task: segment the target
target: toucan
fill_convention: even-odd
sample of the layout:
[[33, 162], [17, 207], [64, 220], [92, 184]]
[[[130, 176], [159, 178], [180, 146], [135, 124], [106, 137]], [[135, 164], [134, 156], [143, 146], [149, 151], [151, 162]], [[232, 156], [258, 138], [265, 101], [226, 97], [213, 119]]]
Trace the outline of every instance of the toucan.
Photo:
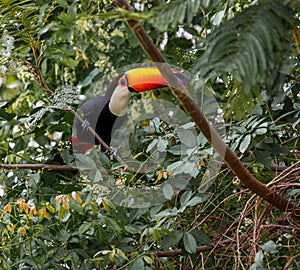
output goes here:
[[[80, 113], [83, 114], [84, 123], [75, 118], [74, 122], [75, 132], [73, 133], [72, 140], [73, 151], [76, 151], [82, 153], [86, 153], [96, 145], [100, 144], [98, 140], [89, 132], [87, 128], [88, 126], [92, 127], [105, 143], [109, 146], [111, 141], [112, 135], [115, 130], [121, 126], [124, 121], [125, 116], [129, 100], [133, 94], [166, 87], [169, 86], [157, 67], [150, 66], [152, 67], [143, 67], [131, 69], [118, 75], [115, 79], [113, 79], [104, 96], [97, 96], [87, 101], [79, 109]], [[176, 69], [172, 69], [173, 74], [181, 81], [184, 86], [188, 85], [187, 77], [181, 72]]]

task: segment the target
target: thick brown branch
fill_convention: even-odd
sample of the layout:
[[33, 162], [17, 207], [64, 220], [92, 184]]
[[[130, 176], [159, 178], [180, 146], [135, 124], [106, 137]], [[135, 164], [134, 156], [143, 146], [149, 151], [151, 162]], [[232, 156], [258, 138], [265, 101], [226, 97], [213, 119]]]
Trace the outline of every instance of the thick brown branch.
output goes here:
[[[197, 127], [203, 134], [216, 151], [220, 154], [231, 169], [244, 185], [253, 192], [279, 209], [284, 212], [288, 212], [294, 220], [300, 220], [300, 209], [296, 209], [294, 205], [285, 198], [276, 193], [257, 180], [245, 167], [234, 152], [227, 146], [212, 126], [208, 122], [203, 113], [199, 110], [198, 106], [192, 98], [186, 92], [183, 86], [172, 72], [162, 55], [144, 29], [137, 20], [128, 19], [127, 22], [133, 32], [139, 41], [141, 45], [152, 61], [162, 63], [162, 65], [158, 65], [158, 67], [165, 78], [169, 85], [175, 86], [170, 88], [173, 94], [181, 103], [184, 109], [195, 123]], [[127, 9], [128, 11], [132, 11], [132, 9], [129, 5], [126, 0], [113, 0], [118, 7]]]

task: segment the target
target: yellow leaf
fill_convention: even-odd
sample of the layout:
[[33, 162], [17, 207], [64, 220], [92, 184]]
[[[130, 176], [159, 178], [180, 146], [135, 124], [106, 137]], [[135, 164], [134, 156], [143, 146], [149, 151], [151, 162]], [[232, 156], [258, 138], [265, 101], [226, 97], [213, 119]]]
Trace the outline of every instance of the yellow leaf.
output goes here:
[[170, 172], [164, 172], [163, 175], [164, 179], [167, 179], [170, 174]]
[[116, 254], [120, 257], [121, 257], [126, 260], [128, 260], [128, 259], [124, 252], [120, 249], [116, 249]]
[[80, 195], [76, 192], [72, 192], [72, 196], [74, 200], [80, 204], [82, 204], [82, 201]]
[[58, 216], [61, 220], [62, 219], [65, 217], [65, 208], [61, 206], [60, 206], [58, 210]]
[[61, 203], [63, 196], [64, 195], [60, 195], [56, 197], [56, 205], [59, 205]]
[[29, 208], [28, 210], [28, 206], [25, 200], [21, 198], [16, 201], [16, 205], [18, 205], [20, 213], [24, 212], [23, 211], [28, 214]]
[[104, 199], [102, 199], [102, 203], [105, 210], [108, 212], [110, 209], [108, 201]]
[[122, 179], [117, 179], [116, 181], [116, 185], [119, 186], [123, 184], [123, 183]]
[[29, 208], [26, 202], [24, 205], [23, 203], [23, 209], [26, 214], [30, 213], [29, 212]]
[[42, 208], [38, 210], [38, 215], [41, 221], [43, 218], [49, 219], [49, 216], [45, 207]]
[[163, 172], [160, 171], [158, 174], [157, 179], [158, 181], [162, 179], [163, 175]]
[[12, 233], [14, 233], [15, 227], [14, 229], [14, 225], [10, 224], [7, 224], [6, 226], [7, 230], [11, 232]]
[[99, 211], [98, 206], [94, 203], [91, 202], [90, 204], [92, 211], [93, 214], [97, 214]]
[[150, 120], [143, 120], [141, 123], [141, 128], [145, 128], [145, 127], [149, 126], [150, 122]]
[[55, 209], [52, 205], [48, 203], [46, 206], [47, 210], [51, 213], [55, 213]]
[[9, 204], [6, 204], [3, 210], [3, 214], [5, 215], [8, 211], [10, 213], [12, 211], [12, 207], [11, 203], [7, 203]]
[[26, 236], [26, 229], [27, 231], [26, 227], [22, 227], [18, 228], [18, 232], [17, 230], [18, 234], [20, 234], [23, 236]]
[[62, 205], [64, 209], [68, 210], [69, 208], [69, 203], [70, 197], [68, 195], [64, 195], [63, 198]]
[[114, 249], [113, 251], [109, 253], [109, 258], [111, 262], [114, 262], [115, 253]]
[[37, 210], [35, 206], [31, 206], [33, 207], [30, 207], [29, 216], [30, 218], [36, 215], [37, 214]]

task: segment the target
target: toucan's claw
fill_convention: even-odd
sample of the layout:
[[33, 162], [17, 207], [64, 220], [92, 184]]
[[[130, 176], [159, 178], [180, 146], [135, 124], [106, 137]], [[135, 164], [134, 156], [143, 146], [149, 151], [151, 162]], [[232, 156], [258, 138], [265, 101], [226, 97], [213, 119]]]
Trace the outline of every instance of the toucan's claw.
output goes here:
[[116, 158], [117, 154], [117, 148], [111, 148], [110, 156], [111, 160], [115, 158]]
[[84, 122], [82, 124], [83, 130], [85, 130], [90, 126], [90, 122], [88, 120], [84, 120]]
[[110, 159], [113, 160], [115, 157], [116, 159], [117, 153], [117, 148], [111, 148], [110, 152], [109, 150], [105, 150], [104, 153], [105, 154], [109, 154], [110, 155]]

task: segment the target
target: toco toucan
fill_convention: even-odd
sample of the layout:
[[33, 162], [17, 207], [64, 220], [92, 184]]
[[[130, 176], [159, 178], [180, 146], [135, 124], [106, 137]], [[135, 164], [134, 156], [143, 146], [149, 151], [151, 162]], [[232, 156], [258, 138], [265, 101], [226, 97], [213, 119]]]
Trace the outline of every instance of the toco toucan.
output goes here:
[[[104, 96], [97, 96], [84, 103], [79, 109], [83, 115], [84, 123], [82, 123], [76, 118], [74, 123], [75, 131], [75, 136], [72, 137], [73, 150], [78, 152], [85, 153], [95, 145], [99, 145], [99, 141], [87, 130], [87, 126], [91, 126], [106, 144], [110, 145], [112, 133], [116, 129], [121, 125], [124, 120], [129, 100], [132, 95], [136, 93], [167, 87], [168, 85], [166, 81], [156, 67], [142, 67], [129, 70], [124, 73], [118, 75], [110, 84]], [[187, 79], [185, 75], [176, 69], [172, 69], [172, 71], [182, 83], [183, 85], [187, 86]]]

